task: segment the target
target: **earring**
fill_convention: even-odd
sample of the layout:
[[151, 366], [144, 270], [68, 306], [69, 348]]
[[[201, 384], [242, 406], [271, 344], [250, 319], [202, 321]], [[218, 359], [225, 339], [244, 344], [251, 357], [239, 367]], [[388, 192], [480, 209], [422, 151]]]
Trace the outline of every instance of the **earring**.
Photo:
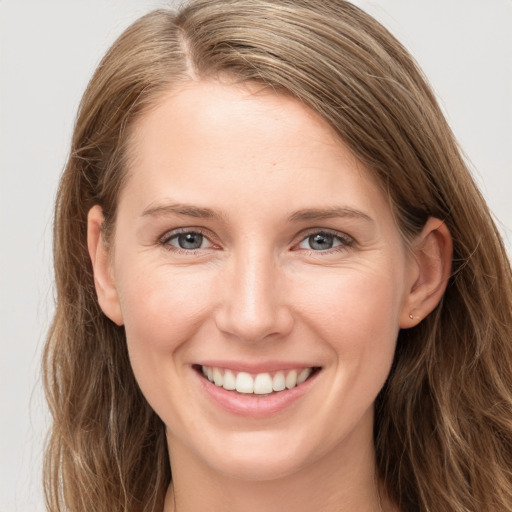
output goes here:
[[414, 316], [410, 313], [409, 312], [409, 317], [410, 319], [414, 319]]

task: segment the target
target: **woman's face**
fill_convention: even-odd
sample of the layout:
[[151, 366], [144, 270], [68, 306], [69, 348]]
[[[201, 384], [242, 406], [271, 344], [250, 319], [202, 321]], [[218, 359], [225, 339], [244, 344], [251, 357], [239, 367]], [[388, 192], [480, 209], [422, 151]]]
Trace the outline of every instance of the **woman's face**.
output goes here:
[[111, 299], [101, 305], [115, 322], [124, 324], [133, 372], [147, 400], [166, 424], [171, 455], [192, 458], [212, 470], [242, 478], [266, 479], [289, 474], [331, 457], [348, 461], [372, 445], [373, 403], [390, 370], [398, 331], [408, 314], [407, 297], [416, 278], [416, 267], [405, 249], [386, 198], [365, 169], [335, 137], [326, 124], [296, 100], [260, 90], [257, 86], [228, 86], [213, 82], [194, 82], [169, 95], [139, 120], [133, 133], [128, 181], [121, 193], [111, 256]]

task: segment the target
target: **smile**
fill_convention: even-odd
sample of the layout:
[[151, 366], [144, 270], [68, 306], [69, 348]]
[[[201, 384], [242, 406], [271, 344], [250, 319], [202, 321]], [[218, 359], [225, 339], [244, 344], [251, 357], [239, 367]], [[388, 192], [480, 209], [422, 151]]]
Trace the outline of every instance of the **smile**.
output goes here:
[[296, 365], [269, 361], [259, 364], [253, 364], [215, 361], [205, 362], [192, 365], [201, 394], [205, 397], [209, 403], [231, 414], [252, 419], [259, 419], [268, 418], [287, 411], [303, 402], [305, 396], [311, 396], [311, 390], [317, 388], [315, 384], [318, 380], [323, 368], [319, 366], [306, 367], [300, 364]]
[[235, 391], [242, 394], [251, 394], [263, 396], [294, 388], [305, 382], [317, 369], [316, 367], [302, 368], [253, 374], [242, 371], [237, 372], [232, 370], [215, 367], [205, 366], [199, 367], [204, 377], [217, 386], [229, 391]]

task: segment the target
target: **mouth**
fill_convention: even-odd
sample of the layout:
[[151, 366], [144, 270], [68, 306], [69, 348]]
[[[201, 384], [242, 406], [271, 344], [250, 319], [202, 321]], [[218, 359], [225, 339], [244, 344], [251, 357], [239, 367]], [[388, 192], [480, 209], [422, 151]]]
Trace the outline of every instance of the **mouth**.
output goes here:
[[211, 366], [199, 365], [194, 365], [194, 369], [200, 374], [202, 378], [206, 379], [217, 387], [242, 395], [251, 395], [257, 397], [265, 397], [282, 393], [297, 387], [311, 378], [322, 369], [319, 367], [307, 367], [266, 372], [254, 374], [247, 372]]

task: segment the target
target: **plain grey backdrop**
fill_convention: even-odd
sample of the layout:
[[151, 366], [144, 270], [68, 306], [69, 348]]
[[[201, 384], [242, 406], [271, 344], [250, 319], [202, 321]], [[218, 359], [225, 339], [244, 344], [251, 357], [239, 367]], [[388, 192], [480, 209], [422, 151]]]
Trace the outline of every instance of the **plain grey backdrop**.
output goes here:
[[[0, 512], [44, 511], [40, 480], [42, 451], [49, 420], [42, 393], [39, 368], [42, 347], [53, 308], [51, 257], [52, 206], [59, 177], [65, 162], [74, 118], [80, 97], [95, 67], [108, 47], [126, 26], [146, 11], [173, 3], [157, 0], [0, 0], [0, 495]], [[512, 235], [512, 32], [512, 0], [360, 0], [355, 3], [377, 17], [410, 49], [430, 79], [453, 129], [470, 161], [476, 177], [499, 222], [510, 250]]]

